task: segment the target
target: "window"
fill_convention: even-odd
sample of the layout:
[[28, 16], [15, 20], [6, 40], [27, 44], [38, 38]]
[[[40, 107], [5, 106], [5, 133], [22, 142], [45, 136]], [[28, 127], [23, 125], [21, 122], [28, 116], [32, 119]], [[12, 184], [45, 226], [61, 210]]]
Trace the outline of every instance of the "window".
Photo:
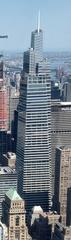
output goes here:
[[19, 226], [19, 216], [17, 216], [16, 219], [16, 226]]
[[15, 238], [16, 240], [20, 240], [20, 234], [19, 230], [16, 230], [15, 233]]

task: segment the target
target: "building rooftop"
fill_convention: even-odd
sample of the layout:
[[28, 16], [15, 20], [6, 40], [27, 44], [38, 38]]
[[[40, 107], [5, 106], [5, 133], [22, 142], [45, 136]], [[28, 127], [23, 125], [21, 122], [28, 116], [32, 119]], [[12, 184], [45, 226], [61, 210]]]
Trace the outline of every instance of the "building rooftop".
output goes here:
[[63, 106], [71, 106], [71, 102], [61, 102], [59, 103]]
[[58, 107], [56, 106], [61, 107], [70, 107], [71, 106], [71, 102], [67, 102], [66, 100], [66, 102], [58, 100], [55, 99], [54, 101], [52, 98], [51, 103], [52, 107], [56, 107], [54, 106]]
[[16, 154], [12, 152], [8, 152], [5, 154], [2, 155], [8, 159], [16, 159]]
[[22, 199], [15, 189], [14, 188], [10, 188], [7, 192], [6, 195], [9, 199], [15, 201], [16, 200], [17, 201], [22, 200]]
[[16, 169], [13, 169], [9, 167], [0, 167], [0, 175], [3, 174], [9, 174], [17, 172], [14, 170]]
[[66, 150], [71, 151], [71, 145], [67, 145], [65, 146], [57, 146], [56, 149], [62, 150]]
[[43, 212], [43, 208], [42, 210], [41, 206], [34, 206], [32, 210], [34, 214], [38, 213]]

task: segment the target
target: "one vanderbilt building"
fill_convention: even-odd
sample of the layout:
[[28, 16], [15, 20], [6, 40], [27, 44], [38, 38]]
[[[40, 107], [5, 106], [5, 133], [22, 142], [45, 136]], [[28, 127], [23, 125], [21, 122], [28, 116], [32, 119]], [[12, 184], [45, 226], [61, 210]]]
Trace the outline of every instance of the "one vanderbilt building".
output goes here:
[[18, 123], [17, 146], [17, 159], [16, 166], [18, 174], [18, 191], [25, 200], [26, 208], [27, 210], [31, 209], [35, 205], [39, 205], [46, 211], [51, 208], [52, 201], [51, 170], [51, 82], [50, 80], [48, 63], [47, 59], [44, 59], [42, 54], [43, 48], [43, 32], [38, 25], [38, 28], [32, 32], [31, 39], [31, 47], [28, 51], [24, 52], [23, 63], [23, 69], [20, 86], [20, 95], [18, 109]]

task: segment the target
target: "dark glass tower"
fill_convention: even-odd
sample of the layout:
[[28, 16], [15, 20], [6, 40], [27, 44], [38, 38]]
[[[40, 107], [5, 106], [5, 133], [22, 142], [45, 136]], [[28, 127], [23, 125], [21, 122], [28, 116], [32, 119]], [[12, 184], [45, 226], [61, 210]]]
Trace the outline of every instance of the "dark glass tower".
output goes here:
[[[51, 208], [52, 193], [51, 186], [51, 84], [49, 74], [48, 66], [45, 61], [43, 61], [45, 66], [43, 68], [43, 64], [38, 62], [38, 71], [30, 74], [28, 69], [28, 72], [24, 70], [23, 71], [23, 75], [21, 80], [20, 91], [20, 96], [18, 108], [18, 127], [17, 150], [17, 162], [16, 167], [17, 165], [18, 179], [18, 189], [19, 193], [23, 196], [26, 201], [26, 203], [27, 209], [31, 208], [35, 205], [41, 205], [42, 208], [46, 211]], [[40, 42], [39, 46], [41, 44], [41, 40]]]

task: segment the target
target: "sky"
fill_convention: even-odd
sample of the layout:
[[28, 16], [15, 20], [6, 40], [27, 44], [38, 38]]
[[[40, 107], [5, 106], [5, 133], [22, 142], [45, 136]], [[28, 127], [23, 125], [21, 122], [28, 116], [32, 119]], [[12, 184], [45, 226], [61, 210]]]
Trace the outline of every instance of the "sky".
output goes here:
[[22, 51], [30, 47], [30, 45], [31, 31], [35, 29], [37, 26], [37, 17], [39, 9], [40, 9], [41, 21], [41, 28], [43, 29], [44, 37], [44, 51], [71, 51], [71, 0], [0, 0], [0, 34], [8, 34], [8, 39], [0, 39], [0, 50], [4, 49], [5, 50], [13, 50]]

